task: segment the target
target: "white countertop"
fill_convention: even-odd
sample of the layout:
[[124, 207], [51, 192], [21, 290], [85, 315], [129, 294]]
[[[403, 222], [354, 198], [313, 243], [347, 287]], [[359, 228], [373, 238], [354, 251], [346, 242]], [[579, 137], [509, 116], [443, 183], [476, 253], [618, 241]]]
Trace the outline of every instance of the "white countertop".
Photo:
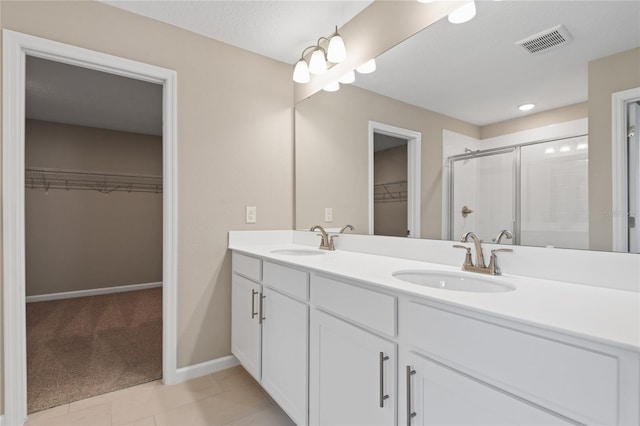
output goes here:
[[263, 245], [231, 244], [229, 249], [291, 265], [348, 279], [366, 282], [372, 285], [462, 307], [484, 313], [620, 347], [640, 353], [640, 293], [505, 274], [501, 276], [486, 278], [515, 285], [516, 290], [502, 293], [476, 293], [436, 289], [402, 281], [392, 276], [393, 272], [403, 270], [455, 271], [465, 274], [457, 267], [419, 261], [340, 250], [313, 256], [296, 256], [271, 253], [275, 250], [288, 249], [314, 249], [306, 245], [286, 244]]

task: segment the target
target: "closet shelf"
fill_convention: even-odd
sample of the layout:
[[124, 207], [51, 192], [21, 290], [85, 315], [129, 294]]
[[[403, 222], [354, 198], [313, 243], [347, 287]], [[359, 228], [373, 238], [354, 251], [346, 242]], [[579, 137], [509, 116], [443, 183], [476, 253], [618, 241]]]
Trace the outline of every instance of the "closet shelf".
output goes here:
[[374, 184], [374, 203], [406, 202], [408, 197], [407, 182], [406, 180], [402, 181], [388, 182]]
[[163, 181], [161, 176], [137, 175], [106, 173], [74, 170], [39, 168], [25, 168], [25, 187], [32, 189], [43, 189], [47, 191], [51, 189], [78, 190], [94, 190], [106, 194], [117, 191], [128, 192], [162, 193], [162, 185]]

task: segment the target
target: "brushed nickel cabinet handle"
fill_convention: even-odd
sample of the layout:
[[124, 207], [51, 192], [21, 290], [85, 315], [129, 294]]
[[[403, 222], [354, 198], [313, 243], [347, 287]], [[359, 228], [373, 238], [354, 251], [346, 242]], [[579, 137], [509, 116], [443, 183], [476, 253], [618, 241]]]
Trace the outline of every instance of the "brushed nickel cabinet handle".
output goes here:
[[380, 392], [379, 405], [382, 409], [384, 406], [384, 401], [389, 398], [389, 395], [384, 393], [384, 361], [390, 360], [388, 356], [385, 356], [383, 352], [379, 352], [379, 366], [380, 388]]
[[406, 366], [406, 393], [407, 403], [406, 401], [407, 413], [406, 412], [407, 423], [406, 421], [407, 426], [411, 426], [411, 419], [416, 416], [416, 412], [413, 412], [411, 406], [411, 376], [416, 374], [416, 370], [412, 370], [410, 366]]
[[263, 314], [263, 299], [267, 298], [265, 297], [261, 291], [260, 295], [259, 304], [259, 324], [263, 324], [261, 323], [266, 319]]
[[251, 318], [254, 319], [257, 314], [258, 316], [258, 312], [255, 312], [255, 295], [259, 294], [258, 293], [258, 292], [252, 289], [252, 293], [251, 298], [252, 296], [251, 309]]

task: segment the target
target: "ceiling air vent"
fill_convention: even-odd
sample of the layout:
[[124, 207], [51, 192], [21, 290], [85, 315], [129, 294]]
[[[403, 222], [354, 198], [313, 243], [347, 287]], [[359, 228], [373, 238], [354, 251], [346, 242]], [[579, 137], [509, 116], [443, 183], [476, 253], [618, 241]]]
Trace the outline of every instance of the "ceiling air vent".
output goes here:
[[517, 42], [516, 44], [520, 45], [533, 55], [567, 43], [572, 39], [571, 35], [563, 25], [559, 25], [531, 36]]

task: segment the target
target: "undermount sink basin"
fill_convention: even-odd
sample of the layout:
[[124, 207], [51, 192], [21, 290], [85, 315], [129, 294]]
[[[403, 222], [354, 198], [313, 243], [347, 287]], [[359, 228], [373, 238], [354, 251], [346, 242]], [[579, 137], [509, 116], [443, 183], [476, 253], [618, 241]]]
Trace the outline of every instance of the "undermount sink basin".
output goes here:
[[326, 253], [319, 250], [309, 249], [280, 249], [278, 250], [274, 250], [270, 253], [277, 254], [295, 256], [307, 256], [322, 255]]
[[489, 278], [472, 276], [466, 274], [451, 272], [421, 271], [398, 271], [391, 274], [396, 278], [403, 281], [433, 288], [456, 291], [484, 293], [507, 292], [515, 290], [514, 286], [496, 281]]

